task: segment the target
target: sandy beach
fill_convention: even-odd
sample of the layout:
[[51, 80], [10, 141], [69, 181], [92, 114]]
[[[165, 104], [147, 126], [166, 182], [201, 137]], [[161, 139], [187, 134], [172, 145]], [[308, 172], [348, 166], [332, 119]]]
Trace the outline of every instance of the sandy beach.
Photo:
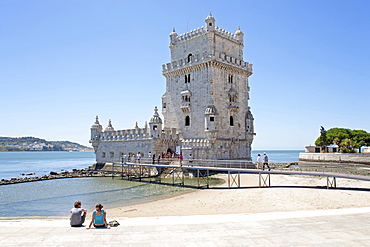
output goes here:
[[[355, 208], [366, 207], [370, 207], [370, 182], [345, 179], [337, 179], [337, 189], [326, 189], [326, 177], [298, 176], [276, 175], [271, 176], [271, 187], [258, 188], [258, 175], [249, 175], [245, 174], [241, 176], [241, 188], [227, 189], [225, 184], [217, 188], [197, 190], [186, 194], [137, 205], [115, 208], [111, 209], [107, 208], [108, 218], [119, 217], [140, 217], [163, 216], [179, 216], [202, 215], [253, 213], [282, 212], [287, 211], [327, 209]], [[226, 177], [220, 176], [220, 178], [226, 179]]]
[[258, 188], [258, 175], [243, 175], [241, 181], [245, 188], [235, 189], [220, 188], [197, 190], [193, 192], [151, 202], [119, 208], [106, 208], [108, 220], [117, 219], [121, 226], [108, 229], [71, 228], [67, 217], [42, 219], [4, 219], [0, 221], [3, 231], [0, 240], [1, 246], [73, 246], [77, 244], [81, 246], [115, 246], [119, 245], [130, 246], [210, 246], [232, 247], [237, 246], [369, 246], [370, 236], [370, 198], [370, 183], [353, 180], [337, 179], [337, 186], [344, 189], [325, 189], [326, 183], [326, 178], [273, 175], [271, 181], [273, 187], [267, 188]]

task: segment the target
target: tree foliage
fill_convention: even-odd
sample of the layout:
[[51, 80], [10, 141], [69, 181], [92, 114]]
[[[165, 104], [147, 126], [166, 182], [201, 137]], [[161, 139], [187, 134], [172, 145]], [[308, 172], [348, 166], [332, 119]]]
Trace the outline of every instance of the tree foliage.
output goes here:
[[315, 142], [315, 145], [320, 146], [328, 146], [332, 144], [338, 145], [340, 152], [346, 153], [355, 152], [355, 148], [361, 150], [361, 146], [370, 146], [370, 133], [363, 130], [354, 130], [343, 128], [332, 128], [326, 131], [321, 125], [320, 135]]

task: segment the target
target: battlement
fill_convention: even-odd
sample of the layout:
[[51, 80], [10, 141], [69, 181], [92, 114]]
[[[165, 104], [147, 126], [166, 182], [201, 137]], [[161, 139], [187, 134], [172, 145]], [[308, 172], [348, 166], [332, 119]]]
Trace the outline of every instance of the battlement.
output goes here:
[[[175, 37], [172, 43], [174, 45], [191, 40], [192, 39], [197, 38], [211, 31], [207, 31], [204, 26], [201, 27], [182, 34]], [[234, 34], [216, 26], [214, 32], [216, 34], [233, 42], [240, 44], [242, 44], [242, 42], [238, 39], [236, 34]]]
[[176, 44], [187, 41], [191, 39], [196, 38], [205, 34], [206, 32], [207, 34], [207, 31], [203, 26], [197, 29], [192, 30], [186, 33], [182, 34], [178, 36], [177, 37], [176, 42], [173, 44]]
[[188, 67], [192, 65], [195, 65], [212, 60], [218, 61], [238, 68], [249, 72], [252, 73], [252, 68], [253, 64], [249, 64], [249, 63], [239, 59], [229, 56], [224, 53], [216, 51], [214, 56], [213, 56], [207, 53], [209, 52], [204, 52], [200, 54], [195, 54], [189, 59], [188, 57], [162, 65], [162, 72], [163, 74], [169, 72], [180, 69]]
[[223, 29], [216, 26], [215, 29], [215, 33], [231, 41], [238, 43], [239, 43], [241, 42], [237, 39], [237, 35], [227, 31]]
[[101, 132], [100, 136], [97, 141], [105, 141], [124, 140], [139, 140], [151, 138], [150, 137], [148, 128], [136, 128], [134, 129], [119, 130], [113, 131], [107, 131]]
[[[98, 141], [105, 142], [114, 141], [135, 140], [141, 140], [152, 139], [152, 137], [149, 132], [149, 128], [137, 128], [133, 129], [120, 130], [112, 131], [105, 131], [101, 132], [99, 136], [97, 136], [93, 139], [90, 141]], [[178, 138], [177, 132], [176, 128], [174, 128], [170, 129], [162, 130], [160, 137], [162, 139], [171, 139]]]

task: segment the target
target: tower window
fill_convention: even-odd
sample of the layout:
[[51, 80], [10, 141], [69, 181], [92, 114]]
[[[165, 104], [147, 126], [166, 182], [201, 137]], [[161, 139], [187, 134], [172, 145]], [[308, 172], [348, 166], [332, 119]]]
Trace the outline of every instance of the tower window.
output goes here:
[[153, 130], [157, 130], [157, 125], [154, 125], [153, 128]]
[[214, 122], [214, 117], [212, 115], [210, 118], [210, 122]]
[[185, 126], [190, 126], [190, 118], [191, 117], [187, 116], [185, 118]]
[[185, 76], [185, 83], [190, 83], [190, 74], [186, 75]]
[[187, 61], [188, 63], [191, 62], [192, 58], [192, 54], [190, 53], [187, 58]]
[[233, 75], [229, 75], [228, 77], [228, 81], [229, 83], [233, 83]]
[[230, 126], [234, 126], [234, 121], [233, 116], [230, 116]]
[[209, 23], [209, 26], [212, 26], [212, 23]]
[[182, 96], [182, 102], [190, 102], [190, 96], [186, 95], [184, 96]]

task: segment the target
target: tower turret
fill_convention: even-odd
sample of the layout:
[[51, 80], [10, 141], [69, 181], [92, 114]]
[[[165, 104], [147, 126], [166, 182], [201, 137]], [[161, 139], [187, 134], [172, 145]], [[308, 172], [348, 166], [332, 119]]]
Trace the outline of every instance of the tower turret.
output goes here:
[[103, 130], [102, 129], [102, 125], [100, 125], [98, 116], [96, 116], [96, 119], [94, 123], [91, 127], [91, 131], [90, 144], [91, 142], [95, 152], [96, 152], [98, 147], [98, 142], [101, 134]]
[[176, 32], [174, 26], [173, 29], [171, 33], [170, 34], [170, 43], [171, 45], [175, 45], [177, 43], [178, 39], [178, 34]]
[[254, 132], [254, 118], [251, 112], [250, 107], [248, 107], [248, 112], [247, 110], [245, 119], [246, 129], [246, 133], [249, 134], [254, 134], [252, 135], [256, 134]]
[[162, 119], [159, 117], [158, 110], [157, 106], [155, 106], [153, 117], [151, 118], [149, 122], [150, 131], [150, 136], [154, 138], [159, 138], [162, 131]]
[[204, 113], [205, 119], [205, 130], [204, 130], [207, 136], [211, 141], [212, 142], [214, 142], [217, 135], [218, 130], [217, 128], [218, 122], [217, 115], [219, 115], [219, 114], [214, 104], [213, 100], [211, 100]]
[[208, 16], [207, 17], [205, 21], [206, 23], [206, 30], [209, 31], [214, 31], [215, 27], [215, 19], [212, 15], [211, 11], [210, 11]]
[[239, 26], [237, 31], [235, 33], [236, 38], [242, 45], [243, 43], [244, 33], [241, 31], [240, 26]]
[[111, 122], [111, 119], [109, 119], [109, 121], [108, 125], [105, 129], [105, 131], [114, 131], [114, 129]]

